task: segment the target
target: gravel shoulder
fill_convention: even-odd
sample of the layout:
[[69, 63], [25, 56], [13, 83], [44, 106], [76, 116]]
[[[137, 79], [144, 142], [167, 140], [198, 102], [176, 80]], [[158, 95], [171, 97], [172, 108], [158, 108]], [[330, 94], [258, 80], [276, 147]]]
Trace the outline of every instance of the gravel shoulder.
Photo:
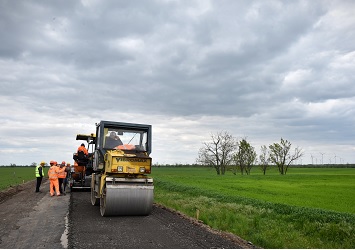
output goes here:
[[58, 196], [50, 197], [49, 192], [49, 182], [46, 178], [42, 184], [40, 193], [35, 193], [35, 189], [36, 181], [31, 181], [16, 187], [10, 188], [4, 191], [0, 192], [0, 216], [1, 220], [0, 229], [0, 248], [15, 249], [44, 248], [42, 249], [59, 249], [65, 247], [65, 227], [65, 218], [68, 214], [69, 208], [70, 195], [57, 197]]

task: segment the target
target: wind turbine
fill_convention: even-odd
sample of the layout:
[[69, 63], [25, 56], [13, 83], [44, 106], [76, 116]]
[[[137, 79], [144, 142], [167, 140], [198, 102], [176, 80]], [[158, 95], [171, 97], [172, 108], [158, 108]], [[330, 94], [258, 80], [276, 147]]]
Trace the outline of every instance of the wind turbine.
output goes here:
[[323, 164], [323, 157], [324, 153], [320, 153], [322, 156], [322, 166]]

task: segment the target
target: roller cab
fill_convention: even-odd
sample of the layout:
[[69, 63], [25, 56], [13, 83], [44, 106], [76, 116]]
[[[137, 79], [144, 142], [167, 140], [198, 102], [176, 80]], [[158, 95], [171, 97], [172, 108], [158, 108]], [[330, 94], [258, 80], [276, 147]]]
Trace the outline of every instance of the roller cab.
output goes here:
[[100, 205], [100, 211], [102, 216], [122, 215], [147, 215], [151, 212], [153, 201], [153, 192], [154, 190], [153, 179], [148, 176], [151, 172], [152, 160], [150, 156], [151, 148], [151, 125], [135, 124], [106, 121], [102, 121], [97, 125], [96, 136], [96, 142], [93, 160], [93, 172], [91, 182], [91, 201], [92, 205]]

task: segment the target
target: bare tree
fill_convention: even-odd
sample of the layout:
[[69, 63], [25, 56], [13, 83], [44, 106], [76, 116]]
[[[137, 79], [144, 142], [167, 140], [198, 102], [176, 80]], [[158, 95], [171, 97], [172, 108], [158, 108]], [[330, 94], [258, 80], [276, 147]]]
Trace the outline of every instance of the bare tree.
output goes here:
[[204, 142], [202, 147], [199, 150], [197, 162], [202, 164], [212, 166], [215, 168], [218, 175], [222, 174], [223, 175], [225, 174], [226, 168], [231, 162], [233, 158], [233, 155], [237, 147], [237, 143], [235, 138], [227, 132], [223, 131], [216, 134], [211, 134], [211, 142]]
[[262, 169], [264, 176], [266, 173], [266, 171], [269, 167], [269, 163], [270, 161], [268, 149], [264, 144], [262, 147], [261, 145], [261, 152], [259, 156], [260, 164], [260, 168]]
[[275, 164], [278, 168], [279, 172], [283, 175], [287, 173], [288, 168], [292, 162], [299, 158], [303, 156], [303, 154], [302, 149], [296, 147], [293, 154], [292, 155], [290, 151], [291, 149], [291, 143], [288, 141], [281, 138], [281, 142], [280, 143], [276, 143], [269, 145], [270, 153], [270, 158], [271, 162]]
[[250, 173], [250, 171], [256, 159], [256, 153], [254, 147], [251, 146], [246, 140], [247, 139], [243, 139], [239, 142], [238, 146], [238, 150], [234, 157], [234, 161], [238, 167], [239, 165], [242, 175], [245, 171], [248, 176]]

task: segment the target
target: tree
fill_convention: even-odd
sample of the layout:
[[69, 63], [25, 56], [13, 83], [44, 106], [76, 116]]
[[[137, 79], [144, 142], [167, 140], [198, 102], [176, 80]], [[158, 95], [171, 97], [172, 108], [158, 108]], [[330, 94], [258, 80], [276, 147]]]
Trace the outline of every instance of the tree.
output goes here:
[[268, 170], [270, 160], [269, 155], [269, 153], [267, 148], [264, 144], [262, 147], [261, 145], [261, 152], [259, 156], [260, 164], [260, 168], [262, 169], [264, 176], [266, 173], [267, 168]]
[[293, 154], [291, 154], [291, 142], [287, 141], [282, 138], [280, 143], [276, 143], [269, 145], [270, 153], [270, 161], [275, 164], [278, 168], [279, 172], [283, 175], [287, 173], [288, 168], [292, 162], [303, 156], [302, 148], [296, 147]]
[[250, 173], [250, 171], [256, 159], [256, 153], [254, 147], [251, 146], [246, 140], [247, 139], [243, 139], [239, 142], [238, 146], [238, 150], [236, 154], [234, 156], [234, 160], [237, 166], [239, 165], [242, 175], [245, 171], [248, 176]]
[[223, 176], [225, 174], [226, 168], [231, 162], [233, 158], [233, 154], [237, 147], [237, 143], [234, 137], [227, 132], [223, 131], [216, 134], [211, 134], [211, 142], [204, 142], [203, 144], [204, 146], [199, 149], [198, 157], [196, 162], [206, 165], [213, 166], [215, 169], [218, 175], [222, 174]]

